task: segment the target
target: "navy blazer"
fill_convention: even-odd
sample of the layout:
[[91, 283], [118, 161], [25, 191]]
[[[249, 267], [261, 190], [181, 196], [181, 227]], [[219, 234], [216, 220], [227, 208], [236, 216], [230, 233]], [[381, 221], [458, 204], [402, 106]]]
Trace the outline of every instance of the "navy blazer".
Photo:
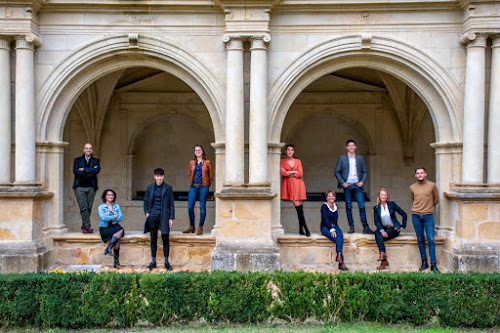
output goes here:
[[[97, 175], [100, 171], [100, 165], [99, 160], [91, 155], [89, 162], [89, 167], [85, 167], [85, 153], [81, 156], [74, 159], [73, 172], [75, 176], [73, 186], [73, 188], [79, 187], [81, 182], [85, 179], [89, 179], [95, 191], [98, 189], [97, 180]], [[79, 170], [81, 168], [85, 169], [83, 171]]]
[[[407, 219], [407, 215], [404, 210], [399, 207], [393, 200], [387, 203], [390, 215], [393, 225], [397, 228], [406, 228]], [[374, 212], [373, 211], [374, 220], [377, 230], [383, 230], [384, 228], [381, 221], [381, 206], [376, 204], [373, 208]], [[398, 221], [396, 217], [396, 211], [401, 215], [403, 220], [401, 225]]]
[[[162, 192], [161, 222], [161, 234], [169, 234], [170, 231], [169, 222], [170, 219], [175, 219], [174, 195], [172, 186], [166, 183], [163, 183]], [[155, 183], [148, 185], [144, 197], [144, 213], [148, 213], [151, 211], [153, 204], [153, 198]], [[154, 226], [147, 219], [144, 231], [145, 233], [150, 231]]]
[[[349, 158], [347, 152], [346, 154], [340, 155], [337, 162], [335, 170], [335, 176], [338, 181], [338, 188], [343, 188], [343, 184], [347, 182], [347, 180], [349, 173]], [[366, 166], [364, 160], [362, 156], [356, 154], [355, 157], [358, 177], [359, 181], [365, 184], [367, 177], [367, 171]]]

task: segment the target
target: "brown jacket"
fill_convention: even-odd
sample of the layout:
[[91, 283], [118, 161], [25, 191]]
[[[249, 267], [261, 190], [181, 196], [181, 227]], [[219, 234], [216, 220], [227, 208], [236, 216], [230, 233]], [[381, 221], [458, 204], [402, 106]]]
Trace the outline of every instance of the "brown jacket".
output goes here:
[[[211, 163], [210, 160], [206, 159], [207, 160], [203, 160], [202, 173], [202, 186], [209, 186], [212, 184], [213, 180], [213, 168]], [[191, 160], [189, 163], [188, 169], [189, 181], [189, 185], [191, 186], [193, 182], [193, 178], [195, 167], [195, 160]]]

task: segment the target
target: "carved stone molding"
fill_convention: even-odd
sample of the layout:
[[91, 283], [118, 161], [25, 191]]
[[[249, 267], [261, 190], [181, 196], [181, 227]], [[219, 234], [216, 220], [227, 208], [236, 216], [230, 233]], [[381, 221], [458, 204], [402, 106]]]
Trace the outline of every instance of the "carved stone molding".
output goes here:
[[236, 34], [232, 34], [228, 33], [230, 34], [225, 34], [222, 39], [224, 43], [228, 43], [232, 40], [251, 41], [249, 42], [258, 41], [256, 42], [261, 41], [265, 43], [269, 43], [271, 41], [271, 37], [270, 35], [266, 33], [260, 34], [239, 34], [241, 33]]
[[486, 47], [486, 41], [488, 37], [487, 33], [470, 31], [463, 34], [459, 41], [460, 46], [482, 47]]
[[0, 35], [0, 49], [5, 49], [10, 50], [10, 44], [12, 40], [9, 36], [6, 36]]
[[21, 48], [28, 48], [32, 49], [36, 47], [40, 47], [41, 45], [41, 41], [39, 37], [33, 34], [26, 34], [28, 35], [21, 36], [17, 36], [15, 37], [16, 43], [16, 49]]

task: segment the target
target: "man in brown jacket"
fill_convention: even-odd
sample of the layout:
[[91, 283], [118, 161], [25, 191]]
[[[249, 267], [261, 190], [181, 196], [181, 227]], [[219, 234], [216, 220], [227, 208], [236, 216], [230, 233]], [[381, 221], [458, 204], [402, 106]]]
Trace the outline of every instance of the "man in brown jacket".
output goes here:
[[434, 208], [439, 202], [438, 190], [435, 183], [426, 179], [427, 175], [425, 168], [419, 165], [415, 170], [415, 174], [416, 182], [410, 186], [410, 196], [413, 204], [412, 207], [412, 221], [417, 237], [419, 249], [422, 261], [422, 266], [418, 269], [421, 271], [426, 269], [429, 267], [426, 253], [424, 231], [427, 238], [429, 249], [429, 253], [431, 264], [431, 272], [440, 273], [436, 265], [434, 226], [434, 218], [433, 214]]

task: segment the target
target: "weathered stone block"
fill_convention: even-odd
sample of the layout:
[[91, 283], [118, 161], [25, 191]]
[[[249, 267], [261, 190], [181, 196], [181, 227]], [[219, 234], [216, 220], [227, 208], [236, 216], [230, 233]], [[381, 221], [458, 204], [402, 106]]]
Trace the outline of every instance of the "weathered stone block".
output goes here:
[[485, 222], [480, 224], [478, 228], [478, 233], [479, 239], [493, 240], [500, 241], [500, 221], [498, 222]]
[[483, 221], [487, 220], [488, 216], [488, 209], [489, 205], [488, 204], [476, 203], [470, 203], [463, 206], [463, 221], [466, 222], [476, 222]]
[[472, 240], [476, 239], [476, 223], [471, 221], [466, 222], [462, 220], [460, 220], [456, 222], [456, 231], [457, 237], [468, 240]]
[[232, 219], [233, 217], [234, 203], [229, 201], [220, 201], [220, 203], [218, 205], [218, 214], [221, 219]]
[[325, 247], [301, 247], [299, 253], [300, 263], [304, 265], [323, 264], [330, 264], [332, 261], [332, 249]]
[[259, 221], [222, 221], [220, 224], [221, 229], [220, 236], [246, 238], [259, 237]]

